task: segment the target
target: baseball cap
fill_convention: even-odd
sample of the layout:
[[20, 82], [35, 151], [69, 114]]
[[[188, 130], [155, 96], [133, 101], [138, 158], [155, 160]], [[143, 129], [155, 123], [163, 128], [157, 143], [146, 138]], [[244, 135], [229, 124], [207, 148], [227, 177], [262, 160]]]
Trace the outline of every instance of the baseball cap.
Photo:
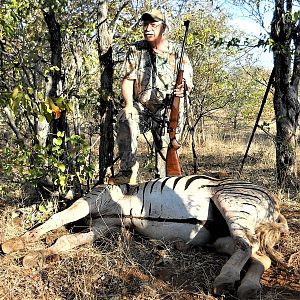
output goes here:
[[141, 19], [143, 21], [150, 20], [148, 19], [155, 21], [160, 21], [164, 22], [166, 21], [165, 16], [162, 12], [157, 9], [153, 9], [151, 10], [146, 12], [142, 14]]

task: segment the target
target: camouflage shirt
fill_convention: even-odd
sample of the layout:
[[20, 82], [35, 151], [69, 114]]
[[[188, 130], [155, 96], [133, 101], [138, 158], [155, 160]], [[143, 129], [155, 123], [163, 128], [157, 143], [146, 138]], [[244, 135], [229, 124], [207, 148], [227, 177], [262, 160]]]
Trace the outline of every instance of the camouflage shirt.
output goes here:
[[[180, 58], [181, 46], [172, 42], [168, 41], [168, 50], [159, 54], [152, 51], [145, 39], [132, 44], [127, 52], [125, 62], [124, 62], [122, 78], [134, 80], [134, 100], [139, 102], [154, 112], [161, 107], [164, 99], [166, 98], [166, 94], [171, 94], [173, 91], [177, 74], [177, 68]], [[183, 63], [184, 75], [183, 76], [189, 88], [192, 87], [192, 68], [188, 58], [185, 54], [182, 63]]]

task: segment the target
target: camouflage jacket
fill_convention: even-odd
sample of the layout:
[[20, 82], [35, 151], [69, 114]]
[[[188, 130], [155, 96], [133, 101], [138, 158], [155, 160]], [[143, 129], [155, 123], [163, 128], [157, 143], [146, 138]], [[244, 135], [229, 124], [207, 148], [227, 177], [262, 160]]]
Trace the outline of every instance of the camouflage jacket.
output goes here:
[[[161, 53], [163, 54], [154, 53], [145, 40], [141, 40], [132, 44], [127, 52], [123, 68], [122, 78], [130, 79], [134, 80], [134, 100], [139, 102], [152, 111], [155, 111], [161, 107], [164, 99], [166, 98], [166, 94], [171, 94], [173, 91], [177, 74], [177, 68], [180, 58], [181, 46], [172, 42], [168, 41], [168, 51]], [[192, 67], [186, 54], [183, 58], [184, 78], [188, 87], [192, 87]]]

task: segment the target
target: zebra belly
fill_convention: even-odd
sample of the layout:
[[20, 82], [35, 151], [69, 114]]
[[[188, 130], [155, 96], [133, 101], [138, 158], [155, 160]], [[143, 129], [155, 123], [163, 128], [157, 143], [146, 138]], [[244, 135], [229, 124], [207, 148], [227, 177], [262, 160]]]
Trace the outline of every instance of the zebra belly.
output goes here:
[[185, 223], [183, 219], [179, 222], [171, 221], [158, 221], [145, 219], [131, 218], [127, 218], [123, 221], [132, 227], [139, 233], [150, 238], [155, 239], [169, 241], [175, 241], [180, 240], [193, 245], [204, 245], [208, 243], [211, 239], [211, 235], [208, 229], [205, 228], [204, 224], [200, 223], [195, 224], [189, 223]]
[[213, 213], [210, 190], [196, 186], [191, 186], [186, 190], [183, 185], [177, 185], [176, 188], [173, 188], [175, 178], [168, 178], [166, 182], [162, 181], [150, 182], [141, 186], [137, 193], [130, 195], [126, 195], [122, 200], [118, 201], [124, 215], [128, 215], [139, 218], [147, 218], [169, 220], [169, 219], [180, 220], [196, 220], [200, 222], [213, 219], [212, 214]]
[[181, 180], [175, 177], [153, 181], [140, 185], [139, 190], [135, 193], [131, 195], [126, 195], [123, 199], [117, 202], [122, 208], [123, 219], [125, 216], [128, 225], [134, 227], [137, 232], [154, 239], [162, 239], [174, 241], [179, 239], [188, 243], [202, 245], [207, 243], [210, 239], [211, 235], [205, 224], [209, 224], [213, 223], [215, 206], [211, 200], [211, 194], [208, 189], [199, 187], [199, 184], [195, 185], [190, 185], [187, 189], [184, 178]]

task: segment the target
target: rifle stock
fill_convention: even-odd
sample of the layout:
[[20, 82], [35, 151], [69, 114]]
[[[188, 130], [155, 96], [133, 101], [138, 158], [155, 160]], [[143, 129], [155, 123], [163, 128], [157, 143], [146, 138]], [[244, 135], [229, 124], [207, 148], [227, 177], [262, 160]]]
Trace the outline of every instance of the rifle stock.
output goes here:
[[[180, 105], [180, 97], [176, 96], [173, 93], [173, 97], [171, 103], [171, 110], [170, 114], [168, 130], [170, 139], [170, 142], [168, 146], [166, 160], [166, 176], [181, 176], [181, 170], [179, 158], [177, 151], [181, 146], [179, 142], [176, 139], [176, 129], [178, 126], [178, 121]], [[184, 50], [185, 43], [187, 35], [189, 25], [189, 21], [185, 21], [184, 24], [186, 28], [184, 37], [182, 45], [180, 60], [178, 70], [176, 81], [175, 88], [183, 82], [183, 73], [182, 62]]]
[[[181, 176], [181, 170], [179, 158], [177, 151], [181, 146], [179, 142], [176, 139], [176, 129], [178, 125], [178, 120], [180, 104], [180, 97], [174, 95], [171, 104], [171, 109], [169, 121], [169, 129], [168, 127], [170, 141], [167, 152], [166, 161], [166, 176]], [[179, 70], [177, 75], [176, 86], [182, 83], [183, 77], [183, 70]]]
[[169, 145], [167, 151], [166, 162], [166, 166], [167, 176], [180, 176], [181, 174], [181, 168], [177, 151], [178, 150]]

